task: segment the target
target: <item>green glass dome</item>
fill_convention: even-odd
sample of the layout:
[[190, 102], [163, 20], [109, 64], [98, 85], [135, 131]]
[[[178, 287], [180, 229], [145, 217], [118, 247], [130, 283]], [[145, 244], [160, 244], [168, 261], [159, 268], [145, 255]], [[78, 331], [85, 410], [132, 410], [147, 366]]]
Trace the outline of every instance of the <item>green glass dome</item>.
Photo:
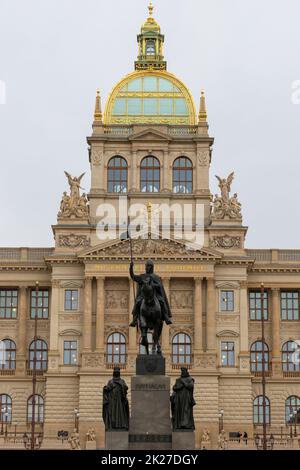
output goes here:
[[192, 98], [190, 93], [183, 83], [171, 74], [165, 71], [148, 71], [136, 71], [126, 77], [117, 84], [110, 96], [107, 103], [105, 113], [105, 124], [126, 124], [141, 123], [194, 125], [196, 121], [195, 109]]

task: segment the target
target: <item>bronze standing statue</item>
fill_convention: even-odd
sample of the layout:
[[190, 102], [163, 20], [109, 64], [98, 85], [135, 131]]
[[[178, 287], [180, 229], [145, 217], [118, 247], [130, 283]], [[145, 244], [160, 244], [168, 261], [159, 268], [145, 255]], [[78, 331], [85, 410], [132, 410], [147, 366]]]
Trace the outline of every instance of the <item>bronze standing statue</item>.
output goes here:
[[133, 260], [130, 264], [130, 278], [138, 284], [138, 288], [134, 306], [132, 313], [133, 319], [129, 326], [135, 327], [138, 326], [141, 333], [141, 343], [146, 349], [147, 354], [149, 354], [149, 346], [147, 336], [149, 330], [153, 332], [153, 339], [152, 354], [161, 354], [161, 349], [160, 340], [164, 320], [166, 324], [172, 324], [171, 316], [172, 316], [168, 300], [160, 277], [154, 273], [154, 264], [152, 260], [147, 260], [145, 267], [145, 273], [140, 275], [135, 275], [133, 269]]
[[129, 430], [129, 406], [127, 396], [128, 387], [120, 375], [120, 368], [115, 367], [113, 371], [113, 377], [103, 389], [103, 419], [106, 431], [117, 430]]
[[181, 376], [177, 379], [175, 384], [173, 387], [173, 393], [171, 397], [170, 396], [173, 429], [174, 431], [179, 430], [191, 430], [191, 431], [195, 429], [193, 414], [193, 408], [196, 404], [194, 400], [193, 394], [194, 388], [194, 379], [190, 376], [187, 368], [183, 367], [181, 369]]

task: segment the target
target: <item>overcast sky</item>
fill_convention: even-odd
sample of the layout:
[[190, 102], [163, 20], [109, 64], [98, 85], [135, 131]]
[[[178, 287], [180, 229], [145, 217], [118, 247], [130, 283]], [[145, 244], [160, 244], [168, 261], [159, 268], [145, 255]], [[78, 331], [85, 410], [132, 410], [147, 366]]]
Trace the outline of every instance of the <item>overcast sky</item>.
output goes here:
[[[64, 169], [75, 175], [87, 171], [82, 185], [89, 189], [89, 169], [86, 137], [91, 131], [95, 92], [98, 86], [102, 91], [103, 107], [109, 91], [121, 77], [132, 71], [137, 52], [136, 35], [146, 17], [148, 0], [0, 0], [0, 79], [6, 83], [6, 104], [0, 104], [0, 148], [1, 170], [0, 201], [1, 220], [0, 229], [0, 246], [47, 246], [53, 244], [51, 225], [55, 223], [62, 192], [68, 188]], [[260, 248], [300, 248], [299, 182], [300, 174], [300, 105], [292, 102], [292, 83], [300, 79], [300, 0], [154, 0], [154, 16], [160, 24], [165, 37], [165, 55], [169, 70], [183, 80], [191, 91], [198, 106], [201, 87], [206, 90], [210, 134], [215, 137], [211, 175], [211, 190], [216, 193], [217, 185], [214, 175], [227, 176], [233, 169], [236, 175], [232, 189], [238, 192], [243, 207], [244, 223], [249, 226], [246, 246]]]

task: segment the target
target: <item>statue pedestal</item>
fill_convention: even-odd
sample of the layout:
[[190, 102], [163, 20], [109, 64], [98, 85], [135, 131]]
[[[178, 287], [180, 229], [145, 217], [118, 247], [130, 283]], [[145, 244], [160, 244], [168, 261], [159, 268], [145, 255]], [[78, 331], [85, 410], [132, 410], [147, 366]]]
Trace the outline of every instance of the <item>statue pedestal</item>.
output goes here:
[[178, 431], [174, 431], [172, 434], [172, 449], [175, 450], [195, 450], [195, 432], [190, 430], [184, 431], [180, 430]]
[[85, 451], [86, 450], [96, 450], [96, 441], [86, 441]]
[[172, 437], [170, 413], [170, 378], [165, 376], [165, 359], [159, 355], [138, 355], [136, 362], [136, 369], [137, 375], [131, 378], [131, 415], [129, 435], [129, 450], [172, 450]]
[[108, 450], [128, 450], [128, 431], [121, 431], [115, 430], [117, 431], [106, 431], [105, 436], [105, 449]]

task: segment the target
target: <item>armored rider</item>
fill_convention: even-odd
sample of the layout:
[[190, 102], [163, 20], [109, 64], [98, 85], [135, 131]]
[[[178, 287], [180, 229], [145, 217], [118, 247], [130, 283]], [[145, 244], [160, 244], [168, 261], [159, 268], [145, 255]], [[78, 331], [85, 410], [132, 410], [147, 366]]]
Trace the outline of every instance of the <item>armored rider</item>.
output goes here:
[[129, 326], [136, 327], [140, 311], [141, 304], [143, 299], [142, 294], [142, 287], [143, 283], [146, 279], [151, 278], [153, 286], [155, 290], [157, 299], [159, 301], [161, 308], [162, 318], [167, 325], [172, 324], [171, 316], [172, 316], [169, 304], [163, 285], [162, 281], [160, 277], [154, 273], [154, 264], [150, 258], [145, 265], [145, 273], [139, 275], [135, 275], [133, 271], [133, 262], [130, 263], [130, 275], [132, 280], [138, 284], [138, 288], [134, 306], [132, 311], [133, 319]]

